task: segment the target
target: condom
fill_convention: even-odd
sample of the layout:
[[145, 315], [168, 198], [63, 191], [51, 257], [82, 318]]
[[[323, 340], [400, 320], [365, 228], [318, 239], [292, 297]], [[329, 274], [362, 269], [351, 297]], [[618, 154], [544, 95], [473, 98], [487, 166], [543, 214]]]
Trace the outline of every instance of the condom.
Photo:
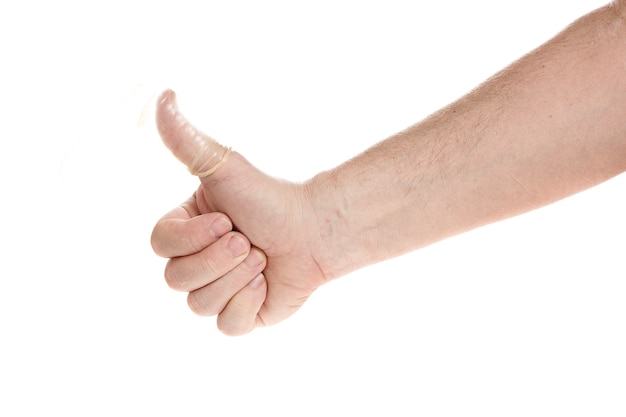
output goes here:
[[157, 102], [156, 115], [157, 129], [164, 143], [177, 158], [187, 166], [192, 175], [200, 177], [206, 177], [212, 174], [225, 163], [232, 149], [223, 146], [214, 139], [195, 128], [178, 110], [175, 93], [171, 90], [166, 90], [160, 96]]

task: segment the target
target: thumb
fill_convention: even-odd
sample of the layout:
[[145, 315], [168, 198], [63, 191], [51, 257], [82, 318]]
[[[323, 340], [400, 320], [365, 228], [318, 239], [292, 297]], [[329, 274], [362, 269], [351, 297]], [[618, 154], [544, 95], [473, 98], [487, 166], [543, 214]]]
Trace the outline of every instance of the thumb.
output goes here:
[[166, 90], [160, 96], [157, 102], [156, 117], [157, 129], [164, 143], [181, 162], [186, 165], [192, 174], [201, 177], [205, 177], [216, 171], [226, 160], [231, 150], [223, 146], [215, 140], [197, 129], [179, 112], [176, 102], [176, 94], [171, 90]]

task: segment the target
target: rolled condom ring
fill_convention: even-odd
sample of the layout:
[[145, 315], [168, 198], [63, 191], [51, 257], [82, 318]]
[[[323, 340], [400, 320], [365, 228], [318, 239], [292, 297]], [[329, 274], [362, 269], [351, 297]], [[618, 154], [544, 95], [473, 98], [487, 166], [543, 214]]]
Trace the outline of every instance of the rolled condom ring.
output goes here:
[[179, 111], [176, 102], [176, 94], [171, 90], [166, 90], [160, 96], [157, 102], [156, 116], [157, 128], [164, 143], [181, 162], [186, 165], [192, 174], [199, 177], [205, 177], [212, 174], [225, 163], [232, 149], [223, 146], [214, 139], [195, 128]]

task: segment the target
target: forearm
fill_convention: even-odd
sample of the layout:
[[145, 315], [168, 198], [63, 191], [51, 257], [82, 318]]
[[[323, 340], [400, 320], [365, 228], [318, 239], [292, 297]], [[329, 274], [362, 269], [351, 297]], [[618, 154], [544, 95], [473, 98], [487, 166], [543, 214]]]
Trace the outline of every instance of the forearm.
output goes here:
[[329, 277], [339, 276], [368, 264], [390, 258], [465, 231], [540, 207], [609, 179], [626, 170], [626, 20], [618, 3], [581, 18], [555, 38], [495, 76], [470, 94], [406, 130], [384, 141], [335, 169], [316, 176], [308, 184], [327, 251], [322, 264]]

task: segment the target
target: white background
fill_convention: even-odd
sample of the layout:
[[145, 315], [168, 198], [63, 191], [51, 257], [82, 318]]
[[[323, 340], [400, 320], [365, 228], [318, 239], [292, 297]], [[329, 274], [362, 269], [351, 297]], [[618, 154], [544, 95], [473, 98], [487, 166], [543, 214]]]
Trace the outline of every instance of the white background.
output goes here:
[[519, 416], [589, 415], [622, 416], [626, 413], [626, 286], [625, 282], [626, 180], [623, 176], [546, 208], [453, 238], [409, 255], [361, 270], [321, 288], [298, 314], [282, 324], [236, 339], [218, 333], [214, 319], [196, 317], [186, 308], [185, 295], [169, 290], [162, 277], [165, 261], [153, 255], [148, 241], [155, 220], [194, 191], [197, 182], [164, 148], [155, 132], [150, 99], [167, 86], [177, 91], [182, 112], [211, 135], [232, 146], [269, 174], [299, 182], [330, 168], [445, 105], [604, 2], [588, 0], [345, 2], [236, 2], [77, 2], [3, 2], [0, 8], [0, 178], [3, 196], [0, 211], [0, 416], [54, 415], [75, 416], [123, 415], [308, 416], [330, 415]]

